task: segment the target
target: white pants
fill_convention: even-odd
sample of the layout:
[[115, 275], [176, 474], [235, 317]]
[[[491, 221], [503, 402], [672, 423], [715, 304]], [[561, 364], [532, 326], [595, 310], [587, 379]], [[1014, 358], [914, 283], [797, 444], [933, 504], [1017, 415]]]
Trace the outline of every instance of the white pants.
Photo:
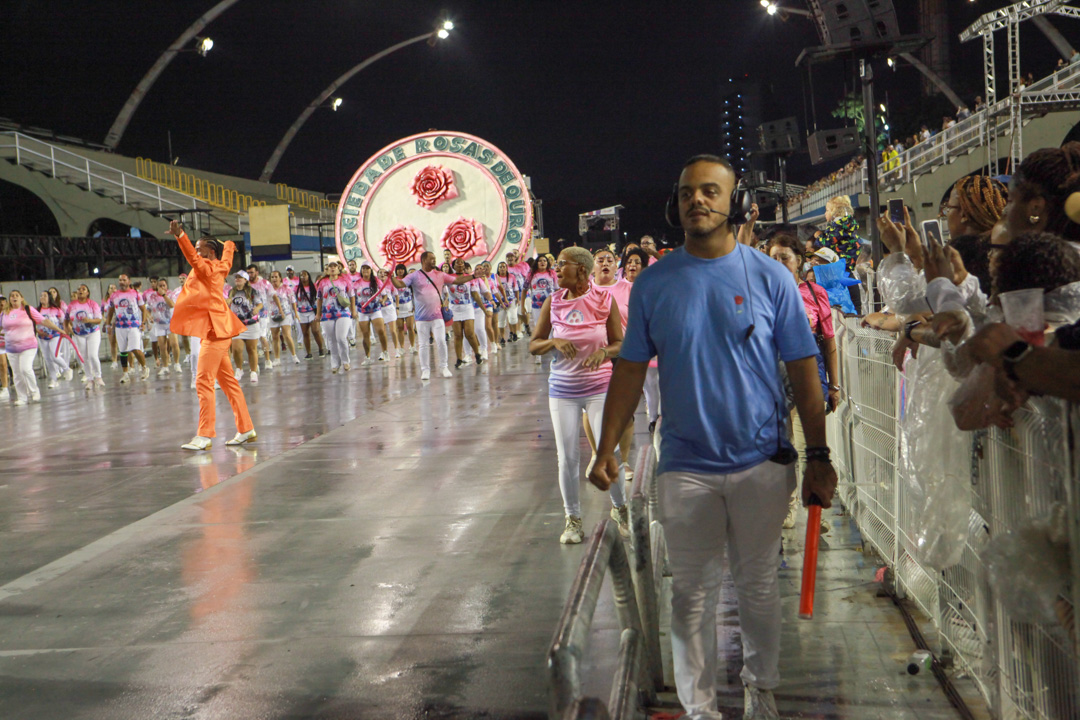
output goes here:
[[99, 329], [85, 336], [71, 335], [83, 359], [82, 366], [87, 378], [92, 379], [102, 378], [99, 353], [101, 340], [101, 333]]
[[486, 313], [481, 309], [475, 310], [474, 327], [474, 332], [477, 338], [479, 351], [485, 354], [488, 350], [488, 340], [486, 330]]
[[348, 339], [350, 331], [355, 332], [355, 323], [351, 317], [341, 317], [336, 319], [321, 321], [321, 328], [324, 339], [329, 348], [331, 357], [331, 369], [337, 369], [350, 362], [350, 356], [349, 351], [350, 347]]
[[198, 358], [201, 346], [201, 338], [195, 337], [189, 337], [190, 354], [189, 357], [192, 380], [194, 382], [197, 376], [198, 370]]
[[15, 390], [17, 399], [24, 400], [29, 400], [30, 396], [40, 394], [34, 369], [34, 363], [37, 353], [37, 347], [18, 353], [8, 351], [7, 355], [14, 379]]
[[778, 559], [781, 528], [795, 484], [794, 464], [783, 466], [767, 460], [751, 469], [725, 475], [667, 472], [658, 477], [661, 522], [663, 526], [673, 578], [672, 617], [672, 647], [676, 687], [679, 699], [690, 719], [718, 718], [716, 694], [717, 660], [716, 612], [719, 600], [725, 548], [736, 588], [744, 665], [740, 676], [745, 683], [769, 690], [779, 685], [778, 665], [780, 646], [781, 606], [778, 578]]
[[[586, 412], [595, 438], [600, 438], [603, 410], [606, 393], [578, 398], [549, 398], [549, 409], [552, 420], [558, 458], [560, 488], [566, 514], [581, 517], [580, 486], [582, 480], [580, 462], [580, 442], [582, 427], [582, 412]], [[624, 505], [626, 501], [622, 482], [617, 482], [610, 487], [611, 503], [617, 507]]]
[[60, 375], [67, 371], [69, 367], [62, 357], [56, 357], [56, 351], [63, 338], [59, 336], [46, 340], [42, 338], [37, 338], [39, 349], [42, 355], [44, 370], [47, 377], [50, 381], [55, 379]]
[[[356, 339], [357, 326], [358, 320], [354, 320], [350, 317], [348, 325], [349, 327], [347, 337], [347, 342], [355, 343]], [[326, 330], [325, 325], [323, 328], [324, 338], [326, 337]]]
[[658, 419], [660, 412], [660, 397], [658, 373], [658, 368], [650, 366], [647, 370], [644, 385], [644, 394], [649, 423], [653, 422]]
[[420, 367], [422, 371], [430, 371], [431, 365], [428, 350], [432, 337], [434, 340], [437, 370], [447, 369], [448, 357], [445, 322], [441, 318], [433, 321], [415, 321], [416, 330], [419, 340], [418, 350]]

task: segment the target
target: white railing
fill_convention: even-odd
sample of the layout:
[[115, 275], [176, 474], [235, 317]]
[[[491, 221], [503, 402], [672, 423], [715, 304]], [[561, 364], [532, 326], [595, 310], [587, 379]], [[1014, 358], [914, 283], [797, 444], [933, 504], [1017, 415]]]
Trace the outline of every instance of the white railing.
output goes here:
[[[905, 403], [905, 397], [920, 390], [918, 375], [907, 377], [892, 365], [893, 335], [859, 327], [859, 318], [835, 318], [844, 402], [828, 419], [828, 435], [840, 481], [838, 495], [866, 541], [890, 569], [897, 594], [911, 601], [932, 623], [939, 636], [930, 642], [939, 660], [952, 659], [952, 675], [971, 677], [997, 720], [1055, 720], [1080, 717], [1080, 679], [1075, 629], [1068, 629], [1080, 595], [1080, 474], [1075, 438], [1080, 412], [1052, 399], [1033, 399], [1013, 415], [1015, 426], [1008, 430], [993, 429], [964, 434], [971, 459], [971, 510], [966, 542], [960, 562], [939, 572], [920, 561], [917, 525], [924, 505], [917, 495], [907, 456], [913, 438], [905, 436], [913, 406]], [[1004, 588], [993, 583], [984, 560], [989, 541], [1013, 536], [1032, 522], [1046, 517], [1052, 508], [1063, 509], [1070, 532], [1072, 597], [1058, 596], [1059, 622], [1021, 620], [1000, 597]]]
[[[879, 163], [879, 187], [883, 189], [907, 183], [977, 148], [985, 146], [989, 138], [1003, 136], [1009, 131], [1012, 98], [1006, 97], [905, 151], [890, 163]], [[796, 217], [818, 210], [832, 197], [868, 192], [865, 176], [866, 170], [864, 162], [861, 172], [851, 174], [816, 189], [810, 196], [789, 202], [788, 209], [791, 216]], [[1073, 63], [1023, 89], [1020, 93], [1021, 103], [1025, 105], [1068, 91], [1080, 89], [1080, 63]]]

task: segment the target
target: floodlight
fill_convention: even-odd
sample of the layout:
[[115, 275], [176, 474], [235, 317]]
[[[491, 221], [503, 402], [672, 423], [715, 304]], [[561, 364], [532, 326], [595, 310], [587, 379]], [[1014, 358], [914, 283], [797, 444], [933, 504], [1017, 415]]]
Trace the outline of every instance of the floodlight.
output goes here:
[[767, 13], [770, 15], [776, 15], [778, 11], [778, 6], [774, 3], [770, 3], [766, 8]]
[[331, 106], [331, 110], [335, 111], [342, 105], [343, 101], [342, 97], [338, 97], [333, 99]]
[[207, 37], [203, 37], [199, 43], [197, 50], [199, 54], [205, 57], [208, 52], [213, 48], [214, 42], [211, 38]]
[[454, 29], [454, 23], [450, 20], [445, 20], [442, 25], [442, 29], [449, 31]]
[[437, 35], [439, 39], [446, 39], [449, 37], [449, 33], [445, 28], [441, 28], [437, 31]]

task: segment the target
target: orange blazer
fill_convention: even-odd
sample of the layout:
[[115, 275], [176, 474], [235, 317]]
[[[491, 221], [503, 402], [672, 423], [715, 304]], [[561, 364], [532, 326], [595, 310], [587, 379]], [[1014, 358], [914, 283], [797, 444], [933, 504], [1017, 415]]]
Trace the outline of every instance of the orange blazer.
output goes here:
[[240, 334], [246, 328], [231, 310], [224, 296], [225, 279], [231, 268], [235, 245], [230, 241], [225, 242], [221, 260], [210, 260], [198, 255], [188, 236], [183, 231], [177, 239], [181, 249], [192, 269], [176, 301], [170, 325], [171, 333], [204, 339], [208, 337], [231, 338]]

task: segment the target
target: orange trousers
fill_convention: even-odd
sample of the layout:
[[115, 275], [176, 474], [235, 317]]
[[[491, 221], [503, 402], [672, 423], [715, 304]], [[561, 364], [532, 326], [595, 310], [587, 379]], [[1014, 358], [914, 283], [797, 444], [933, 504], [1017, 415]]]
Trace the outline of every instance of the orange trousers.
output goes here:
[[247, 404], [239, 383], [235, 378], [230, 356], [231, 338], [223, 338], [210, 337], [201, 340], [196, 381], [196, 389], [199, 402], [199, 419], [198, 436], [210, 438], [215, 437], [215, 380], [221, 385], [231, 406], [239, 433], [244, 433], [253, 429], [253, 424], [248, 411]]

